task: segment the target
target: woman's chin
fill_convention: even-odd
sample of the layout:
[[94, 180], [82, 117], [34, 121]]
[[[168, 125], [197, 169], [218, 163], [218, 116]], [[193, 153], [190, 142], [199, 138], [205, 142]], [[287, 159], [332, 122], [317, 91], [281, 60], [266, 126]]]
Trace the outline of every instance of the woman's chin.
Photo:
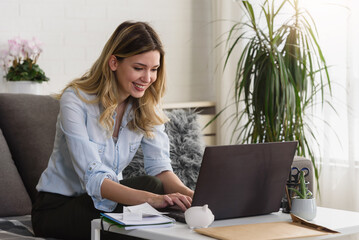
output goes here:
[[143, 97], [143, 96], [145, 92], [143, 91], [144, 92], [140, 92], [136, 91], [138, 92], [131, 93], [131, 96], [134, 98], [139, 98]]

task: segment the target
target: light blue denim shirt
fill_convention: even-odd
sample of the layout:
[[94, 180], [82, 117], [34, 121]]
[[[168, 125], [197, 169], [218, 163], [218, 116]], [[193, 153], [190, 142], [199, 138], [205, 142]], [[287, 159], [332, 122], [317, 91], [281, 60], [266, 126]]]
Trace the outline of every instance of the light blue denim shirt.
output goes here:
[[[128, 123], [133, 117], [131, 108], [133, 104], [129, 103], [125, 111], [118, 135], [118, 142], [114, 142], [111, 135], [106, 132], [99, 123], [99, 118], [103, 109], [101, 104], [89, 104], [82, 101], [77, 95], [73, 89], [67, 89], [62, 96], [60, 103], [60, 110], [57, 121], [54, 148], [47, 167], [41, 176], [36, 190], [41, 191], [61, 194], [67, 196], [77, 196], [86, 193], [93, 199], [94, 204], [97, 209], [110, 212], [114, 210], [118, 203], [102, 198], [100, 189], [103, 180], [107, 178], [117, 182], [122, 179], [122, 171], [131, 161], [140, 145], [143, 149], [145, 170], [148, 175], [154, 176], [164, 171], [168, 170], [172, 171], [169, 155], [169, 142], [167, 134], [164, 131], [164, 125], [159, 125], [154, 127], [154, 131], [155, 137], [151, 139], [147, 138], [141, 133], [129, 129]], [[79, 92], [85, 99], [92, 100], [95, 96]], [[116, 114], [112, 117], [115, 119]]]

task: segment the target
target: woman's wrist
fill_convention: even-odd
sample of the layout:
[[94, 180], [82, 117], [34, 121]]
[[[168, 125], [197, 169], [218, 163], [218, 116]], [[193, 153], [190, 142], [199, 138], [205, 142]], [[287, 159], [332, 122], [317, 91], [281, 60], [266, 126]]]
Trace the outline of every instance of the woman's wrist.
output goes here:
[[156, 202], [156, 198], [157, 200], [160, 196], [160, 195], [153, 193], [149, 192], [145, 192], [145, 197], [144, 199], [146, 200], [143, 200], [151, 205], [155, 204]]
[[194, 194], [193, 190], [192, 190], [186, 186], [184, 184], [182, 189], [180, 189], [179, 193], [180, 193], [182, 194], [190, 197], [193, 198], [193, 194]]
[[187, 187], [186, 188], [183, 194], [192, 198], [193, 198], [194, 192], [194, 191]]

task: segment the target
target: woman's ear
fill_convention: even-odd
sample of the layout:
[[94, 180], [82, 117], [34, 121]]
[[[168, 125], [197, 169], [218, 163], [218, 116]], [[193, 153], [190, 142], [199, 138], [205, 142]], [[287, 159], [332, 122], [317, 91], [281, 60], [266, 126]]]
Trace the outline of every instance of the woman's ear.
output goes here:
[[118, 62], [115, 56], [114, 55], [110, 55], [112, 56], [110, 57], [108, 62], [109, 66], [112, 71], [116, 71], [117, 70]]

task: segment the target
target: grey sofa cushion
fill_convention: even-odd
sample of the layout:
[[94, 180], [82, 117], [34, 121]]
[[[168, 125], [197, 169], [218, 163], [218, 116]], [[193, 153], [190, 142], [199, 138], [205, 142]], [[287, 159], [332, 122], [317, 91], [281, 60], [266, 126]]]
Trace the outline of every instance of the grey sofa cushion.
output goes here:
[[31, 213], [31, 201], [15, 165], [13, 161], [5, 139], [3, 136], [1, 129], [0, 130], [0, 155], [1, 159], [0, 176], [0, 213], [0, 217], [8, 216], [12, 216], [25, 215]]
[[[178, 110], [167, 111], [166, 114], [169, 117], [170, 121], [165, 124], [166, 130], [165, 130], [168, 135], [170, 143], [170, 156], [172, 163], [173, 170], [186, 186], [192, 189], [195, 188], [204, 150], [204, 143], [203, 141], [200, 127], [197, 121], [197, 113], [192, 110], [176, 109]], [[141, 148], [140, 148], [131, 162], [123, 172], [124, 179], [145, 174], [143, 166], [143, 154]]]
[[56, 121], [59, 110], [59, 105], [58, 101], [48, 96], [21, 94], [0, 94], [0, 127], [5, 137], [11, 153], [26, 188], [33, 202], [37, 192], [35, 188], [41, 174], [46, 167], [53, 147], [55, 132]]

